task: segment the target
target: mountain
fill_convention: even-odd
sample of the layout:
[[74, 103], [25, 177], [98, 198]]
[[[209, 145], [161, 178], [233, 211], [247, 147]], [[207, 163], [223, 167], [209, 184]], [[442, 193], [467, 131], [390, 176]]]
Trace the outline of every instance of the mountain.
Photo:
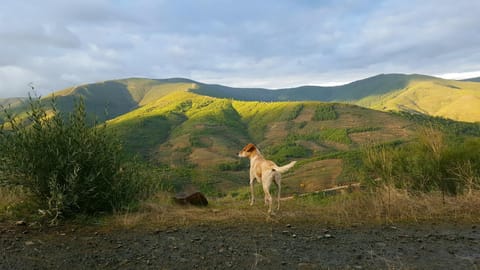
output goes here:
[[475, 77], [477, 78], [472, 78], [460, 80], [463, 81], [478, 82], [480, 82], [480, 77]]
[[305, 86], [294, 88], [273, 90], [245, 88], [234, 88], [215, 85], [200, 85], [191, 91], [201, 94], [210, 96], [243, 100], [286, 101], [304, 101], [311, 100], [345, 102], [359, 105], [364, 107], [387, 111], [405, 111], [443, 117], [459, 121], [474, 122], [480, 121], [480, 82], [447, 80], [429, 76], [415, 74], [411, 75], [401, 74], [382, 74], [376, 76], [353, 82], [345, 85], [328, 87], [310, 86]]
[[73, 97], [80, 95], [86, 100], [87, 110], [98, 117], [100, 121], [111, 119], [131, 111], [172, 92], [179, 90], [191, 92], [206, 96], [247, 101], [320, 101], [348, 103], [383, 111], [404, 111], [448, 118], [459, 121], [474, 122], [480, 121], [480, 82], [475, 82], [476, 78], [466, 81], [447, 80], [429, 76], [416, 74], [382, 74], [343, 85], [327, 87], [313, 86], [305, 86], [273, 90], [261, 88], [237, 88], [213, 84], [207, 84], [181, 78], [165, 79], [152, 79], [134, 78], [108, 81], [72, 87], [55, 93], [56, 98], [61, 109], [67, 109], [73, 107]]
[[[94, 115], [101, 122], [111, 119], [131, 111], [174, 91], [185, 91], [193, 87], [193, 81], [185, 79], [158, 79], [128, 78], [130, 79], [113, 80], [82, 85], [72, 87], [55, 92], [42, 98], [42, 101], [48, 105], [54, 97], [57, 108], [61, 111], [68, 111], [73, 108], [75, 99], [81, 96], [85, 102], [87, 112], [91, 115]], [[13, 111], [21, 115], [28, 108], [28, 104], [20, 102], [16, 102], [11, 105]], [[5, 99], [5, 104], [9, 100], [17, 100], [15, 99]]]
[[[306, 86], [295, 88], [272, 90], [257, 88], [236, 88], [202, 83], [180, 78], [158, 80], [152, 79], [134, 78], [108, 81], [71, 87], [54, 93], [57, 106], [60, 110], [71, 110], [75, 97], [82, 96], [88, 112], [97, 115], [99, 121], [107, 121], [109, 130], [115, 133], [123, 140], [125, 149], [160, 167], [178, 188], [185, 185], [193, 185], [212, 192], [227, 192], [244, 188], [248, 180], [248, 161], [239, 159], [236, 154], [244, 145], [250, 142], [257, 144], [265, 156], [281, 165], [293, 160], [298, 160], [300, 169], [295, 168], [285, 175], [285, 193], [289, 194], [314, 191], [344, 182], [353, 181], [343, 169], [343, 163], [357, 155], [360, 146], [372, 143], [405, 143], [415, 138], [415, 132], [425, 122], [442, 121], [463, 132], [470, 130], [477, 134], [476, 125], [429, 118], [429, 115], [442, 115], [467, 121], [479, 121], [477, 101], [480, 83], [447, 80], [421, 75], [383, 74], [341, 86], [329, 87]], [[11, 107], [20, 117], [24, 114], [26, 103], [19, 102]], [[416, 114], [393, 113], [389, 110], [412, 112]], [[42, 100], [47, 103], [53, 97], [47, 96]]]
[[0, 98], [0, 106], [6, 107], [10, 106], [14, 106], [14, 107], [19, 105], [24, 101], [27, 99], [20, 97], [15, 97], [13, 98]]
[[[62, 110], [70, 110], [75, 96], [83, 96], [89, 113], [100, 113], [110, 130], [121, 138], [127, 150], [164, 169], [178, 187], [189, 184], [218, 192], [226, 192], [244, 187], [248, 180], [248, 161], [239, 159], [236, 154], [248, 142], [256, 143], [265, 155], [281, 165], [291, 160], [299, 160], [300, 171], [295, 169], [285, 175], [285, 194], [314, 191], [349, 180], [342, 175], [342, 156], [356, 150], [361, 145], [372, 141], [385, 143], [411, 140], [417, 124], [413, 121], [396, 114], [372, 110], [354, 105], [316, 101], [286, 102], [245, 101], [207, 96], [197, 93], [197, 89], [206, 89], [208, 85], [184, 79], [157, 80], [134, 78], [76, 86], [54, 93], [57, 105]], [[104, 107], [108, 102], [109, 115], [103, 116]], [[270, 94], [276, 91], [256, 89]], [[19, 113], [24, 105], [15, 107]], [[52, 97], [44, 97], [46, 103]]]
[[438, 79], [433, 79], [429, 80], [415, 80], [409, 83], [406, 87], [379, 97], [370, 97], [366, 99], [358, 101], [357, 104], [366, 106], [375, 109], [383, 110], [406, 111], [434, 116], [438, 116], [455, 120], [469, 122], [480, 122], [480, 83]]

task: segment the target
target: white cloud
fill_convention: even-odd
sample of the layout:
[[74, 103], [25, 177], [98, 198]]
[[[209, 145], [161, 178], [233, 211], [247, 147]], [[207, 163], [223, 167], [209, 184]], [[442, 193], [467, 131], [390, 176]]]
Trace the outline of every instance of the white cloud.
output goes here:
[[[9, 97], [27, 96], [29, 92], [33, 94], [31, 87], [38, 88], [38, 86], [44, 83], [46, 80], [34, 72], [30, 70], [15, 66], [0, 66], [0, 96]], [[41, 94], [40, 92], [37, 93]]]
[[467, 79], [473, 78], [480, 77], [480, 71], [472, 71], [468, 72], [463, 72], [449, 73], [434, 75], [441, 78], [458, 80]]
[[391, 0], [333, 1], [281, 1], [267, 0], [225, 1], [203, 0], [169, 1], [142, 0], [136, 1], [110, 0], [92, 0], [74, 1], [46, 0], [40, 5], [25, 1], [7, 1], [0, 10], [0, 97], [25, 94], [25, 84], [32, 81], [45, 92], [77, 84], [133, 76], [161, 78], [172, 77], [187, 77], [200, 81], [247, 87], [289, 87], [308, 84], [329, 85], [339, 82], [348, 82], [381, 73], [400, 72], [407, 73], [440, 74], [460, 73], [480, 70], [480, 37], [478, 33], [480, 1], [460, 0], [428, 0], [415, 3], [414, 9], [410, 1]]

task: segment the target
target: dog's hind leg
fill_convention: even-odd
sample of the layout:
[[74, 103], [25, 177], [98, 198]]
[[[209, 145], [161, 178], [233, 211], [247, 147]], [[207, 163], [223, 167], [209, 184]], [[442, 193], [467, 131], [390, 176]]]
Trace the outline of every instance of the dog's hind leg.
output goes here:
[[270, 193], [270, 187], [273, 175], [266, 175], [264, 179], [262, 179], [262, 185], [265, 197], [265, 203], [268, 204], [268, 213], [271, 213], [272, 211], [272, 197]]
[[265, 200], [267, 204], [268, 202], [268, 213], [271, 213], [272, 211], [272, 199], [268, 186], [264, 184], [263, 187], [263, 188], [265, 195]]
[[281, 209], [280, 208], [281, 189], [281, 174], [277, 172], [275, 172], [274, 177], [274, 182], [276, 185], [278, 189], [277, 200], [277, 210]]
[[254, 188], [254, 184], [255, 178], [252, 178], [251, 176], [250, 181], [250, 190], [251, 196], [250, 201], [250, 205], [253, 206], [255, 201]]

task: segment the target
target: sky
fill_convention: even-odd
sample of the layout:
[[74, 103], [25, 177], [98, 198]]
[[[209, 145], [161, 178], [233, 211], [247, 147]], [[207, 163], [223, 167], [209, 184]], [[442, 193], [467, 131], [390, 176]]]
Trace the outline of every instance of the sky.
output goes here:
[[278, 88], [305, 85], [338, 85], [383, 73], [416, 73], [458, 79], [480, 76], [480, 1], [476, 0], [316, 0], [118, 0], [3, 0], [0, 12], [0, 98], [26, 95], [34, 87], [38, 93], [43, 94], [75, 85], [129, 77], [163, 78], [180, 77], [192, 79], [200, 82], [223, 84], [228, 86]]

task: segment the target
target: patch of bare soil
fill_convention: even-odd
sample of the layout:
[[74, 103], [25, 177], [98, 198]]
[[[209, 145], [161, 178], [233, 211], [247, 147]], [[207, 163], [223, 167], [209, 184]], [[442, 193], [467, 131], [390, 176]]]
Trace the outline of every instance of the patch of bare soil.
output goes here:
[[0, 227], [0, 269], [478, 269], [480, 265], [480, 228], [470, 225], [420, 225], [332, 228], [314, 224], [300, 224], [262, 223], [264, 224], [196, 225], [162, 228], [110, 229], [99, 227], [75, 228], [70, 226], [45, 229], [6, 226]]

